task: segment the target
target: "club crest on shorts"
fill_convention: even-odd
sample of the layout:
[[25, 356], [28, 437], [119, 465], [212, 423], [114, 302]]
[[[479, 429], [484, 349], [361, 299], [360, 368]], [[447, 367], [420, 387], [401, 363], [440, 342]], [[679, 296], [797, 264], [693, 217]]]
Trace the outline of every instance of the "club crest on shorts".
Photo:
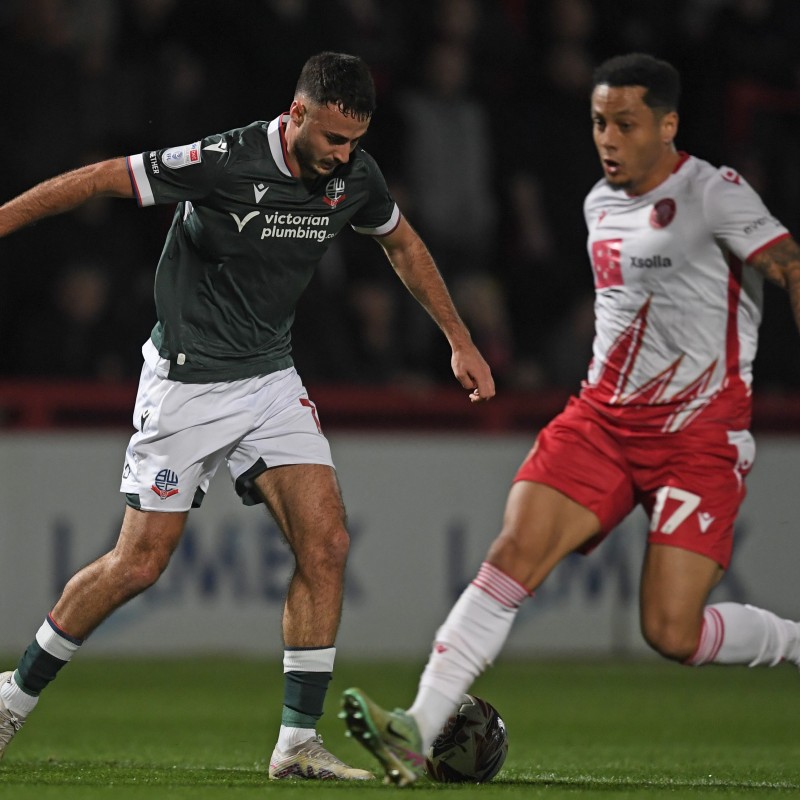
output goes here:
[[177, 486], [179, 481], [177, 473], [169, 469], [162, 469], [157, 473], [154, 483], [151, 487], [152, 491], [154, 492], [163, 500], [179, 493]]

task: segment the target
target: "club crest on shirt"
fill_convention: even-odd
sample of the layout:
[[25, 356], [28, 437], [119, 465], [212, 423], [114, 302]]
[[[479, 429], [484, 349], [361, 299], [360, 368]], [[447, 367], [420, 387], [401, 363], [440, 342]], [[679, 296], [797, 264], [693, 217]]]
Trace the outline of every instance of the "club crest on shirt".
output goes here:
[[676, 202], [671, 198], [664, 198], [655, 203], [651, 211], [650, 218], [650, 223], [653, 228], [660, 229], [667, 227], [675, 217], [676, 211]]
[[345, 199], [345, 181], [341, 178], [332, 178], [327, 184], [325, 190], [325, 196], [323, 199], [331, 208], [335, 208], [338, 203]]

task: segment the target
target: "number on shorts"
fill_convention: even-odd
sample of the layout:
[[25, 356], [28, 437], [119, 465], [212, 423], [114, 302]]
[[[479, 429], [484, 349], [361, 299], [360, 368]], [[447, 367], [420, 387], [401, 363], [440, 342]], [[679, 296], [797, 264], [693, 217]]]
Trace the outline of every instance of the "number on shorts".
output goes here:
[[[665, 534], [671, 534], [700, 506], [701, 496], [676, 487], [663, 486], [656, 493], [656, 499], [651, 518], [650, 531]], [[664, 508], [668, 499], [676, 500], [679, 504], [677, 507], [662, 524], [661, 519]]]

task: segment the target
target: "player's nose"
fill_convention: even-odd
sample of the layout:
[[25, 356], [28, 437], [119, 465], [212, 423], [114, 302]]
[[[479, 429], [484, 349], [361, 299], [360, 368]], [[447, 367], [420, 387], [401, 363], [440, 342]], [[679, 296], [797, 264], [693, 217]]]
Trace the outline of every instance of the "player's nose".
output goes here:
[[612, 128], [612, 126], [608, 126], [606, 129], [598, 134], [598, 143], [602, 150], [605, 152], [616, 150], [618, 145], [618, 138]]
[[333, 158], [339, 163], [343, 164], [348, 162], [351, 154], [351, 149], [349, 144], [344, 144], [335, 147], [333, 154]]

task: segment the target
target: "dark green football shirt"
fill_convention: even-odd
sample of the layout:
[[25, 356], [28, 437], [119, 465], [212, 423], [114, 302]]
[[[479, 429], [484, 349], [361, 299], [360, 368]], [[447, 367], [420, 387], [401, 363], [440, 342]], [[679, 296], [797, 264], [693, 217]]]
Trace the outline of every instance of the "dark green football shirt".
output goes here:
[[158, 320], [150, 336], [161, 357], [170, 360], [169, 379], [187, 382], [217, 382], [265, 374], [292, 366], [290, 330], [297, 302], [332, 240], [348, 222], [359, 233], [382, 236], [396, 228], [401, 215], [373, 158], [357, 147], [348, 163], [310, 185], [292, 174], [287, 164], [283, 126], [289, 115], [282, 115], [269, 123], [261, 121], [183, 146], [147, 152], [128, 157], [128, 166], [139, 206], [178, 203], [156, 272], [155, 299]]

